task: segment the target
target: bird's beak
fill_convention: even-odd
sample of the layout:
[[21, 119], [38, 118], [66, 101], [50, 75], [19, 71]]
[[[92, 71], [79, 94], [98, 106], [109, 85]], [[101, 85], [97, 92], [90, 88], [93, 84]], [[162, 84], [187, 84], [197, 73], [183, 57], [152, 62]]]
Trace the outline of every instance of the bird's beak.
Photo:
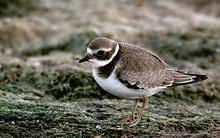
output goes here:
[[87, 54], [86, 56], [79, 60], [79, 63], [85, 62], [86, 61], [90, 61], [88, 60], [93, 58], [91, 56]]

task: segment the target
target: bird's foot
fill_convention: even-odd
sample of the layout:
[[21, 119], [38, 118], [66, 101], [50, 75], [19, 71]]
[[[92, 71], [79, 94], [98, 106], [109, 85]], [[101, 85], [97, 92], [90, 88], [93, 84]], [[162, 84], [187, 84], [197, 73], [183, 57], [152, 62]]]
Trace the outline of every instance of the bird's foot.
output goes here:
[[120, 121], [121, 123], [129, 125], [131, 127], [137, 125], [140, 121], [140, 119], [136, 119], [132, 116], [129, 116], [125, 118]]
[[131, 127], [135, 126], [140, 123], [141, 119], [136, 119], [136, 120], [130, 123], [129, 122], [129, 127]]
[[129, 124], [135, 121], [135, 119], [132, 115], [130, 116], [129, 116], [121, 120], [120, 122], [124, 124]]

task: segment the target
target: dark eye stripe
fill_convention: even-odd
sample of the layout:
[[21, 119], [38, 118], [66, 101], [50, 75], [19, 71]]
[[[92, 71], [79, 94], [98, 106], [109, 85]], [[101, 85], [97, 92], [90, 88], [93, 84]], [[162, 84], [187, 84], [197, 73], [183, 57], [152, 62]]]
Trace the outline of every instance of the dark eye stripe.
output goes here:
[[104, 55], [105, 51], [101, 50], [100, 49], [97, 53], [98, 56], [100, 56]]

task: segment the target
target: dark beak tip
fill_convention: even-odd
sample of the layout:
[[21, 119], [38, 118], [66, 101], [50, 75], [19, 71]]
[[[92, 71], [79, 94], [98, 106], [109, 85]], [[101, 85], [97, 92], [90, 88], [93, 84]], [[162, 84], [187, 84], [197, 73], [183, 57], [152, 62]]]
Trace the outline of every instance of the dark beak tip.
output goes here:
[[90, 61], [88, 60], [92, 58], [88, 55], [86, 55], [86, 56], [79, 60], [79, 63], [85, 62], [86, 61]]
[[80, 58], [79, 63], [85, 62], [81, 59]]

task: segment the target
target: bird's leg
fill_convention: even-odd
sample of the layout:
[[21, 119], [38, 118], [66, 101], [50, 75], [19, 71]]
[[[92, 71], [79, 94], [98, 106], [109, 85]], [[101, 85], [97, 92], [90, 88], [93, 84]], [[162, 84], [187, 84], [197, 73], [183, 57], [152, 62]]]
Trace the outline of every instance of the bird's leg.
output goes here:
[[130, 123], [129, 124], [130, 127], [137, 125], [141, 120], [141, 118], [145, 109], [148, 105], [149, 101], [148, 97], [144, 96], [144, 100], [142, 108], [137, 119], [134, 121]]
[[135, 117], [134, 117], [136, 112], [138, 101], [139, 103], [139, 99], [138, 98], [135, 102], [135, 104], [132, 111], [131, 115], [121, 120], [120, 122], [124, 124], [129, 124], [135, 121]]

